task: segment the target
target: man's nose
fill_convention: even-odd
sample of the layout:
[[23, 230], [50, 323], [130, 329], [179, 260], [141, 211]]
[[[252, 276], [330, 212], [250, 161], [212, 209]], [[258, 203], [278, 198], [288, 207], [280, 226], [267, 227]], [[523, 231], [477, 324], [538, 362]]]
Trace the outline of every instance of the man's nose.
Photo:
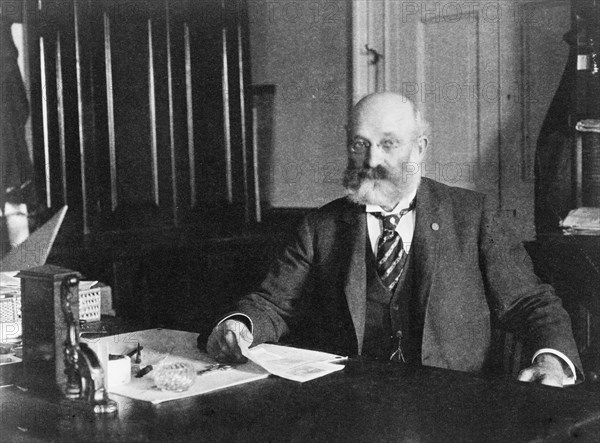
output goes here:
[[374, 144], [370, 146], [370, 147], [365, 154], [364, 164], [370, 168], [375, 168], [375, 167], [383, 164], [383, 153], [381, 149], [378, 145]]

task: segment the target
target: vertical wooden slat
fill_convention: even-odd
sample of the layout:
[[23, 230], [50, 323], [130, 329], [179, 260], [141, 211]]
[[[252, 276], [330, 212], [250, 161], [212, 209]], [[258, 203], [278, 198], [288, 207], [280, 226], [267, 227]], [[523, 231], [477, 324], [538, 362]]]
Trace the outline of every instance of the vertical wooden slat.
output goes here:
[[48, 103], [47, 77], [46, 72], [45, 49], [44, 37], [40, 37], [40, 60], [41, 82], [42, 104], [43, 129], [44, 151], [44, 169], [46, 193], [46, 204], [48, 208], [52, 207], [50, 181], [50, 161], [49, 144]]
[[184, 22], [185, 65], [186, 93], [187, 119], [188, 149], [190, 190], [190, 201], [191, 207], [195, 207], [197, 203], [196, 184], [196, 171], [194, 145], [194, 125], [193, 104], [192, 100], [193, 96], [192, 81], [191, 51], [190, 46], [190, 33], [188, 24]]
[[110, 185], [111, 209], [113, 212], [118, 204], [117, 170], [116, 157], [116, 146], [115, 127], [113, 86], [112, 63], [111, 33], [110, 28], [110, 19], [106, 11], [103, 13], [104, 45], [105, 71], [106, 83], [107, 114], [108, 134]]
[[166, 33], [167, 55], [167, 69], [168, 91], [169, 126], [171, 172], [171, 183], [173, 206], [173, 221], [175, 226], [178, 226], [178, 204], [177, 181], [177, 173], [175, 151], [175, 135], [174, 122], [173, 83], [172, 64], [171, 41], [170, 14], [168, 1], [165, 1], [166, 17]]
[[237, 40], [238, 60], [240, 107], [241, 131], [243, 179], [244, 197], [244, 207], [245, 221], [247, 224], [250, 220], [250, 198], [248, 184], [247, 143], [246, 124], [246, 110], [245, 95], [243, 51], [241, 6], [238, 1]]
[[148, 19], [147, 23], [148, 27], [148, 42], [149, 54], [148, 65], [149, 87], [150, 124], [151, 130], [151, 151], [152, 173], [154, 203], [159, 207], [159, 194], [158, 171], [158, 148], [157, 135], [156, 112], [155, 76], [154, 69], [154, 53], [153, 48], [152, 25], [151, 19]]
[[81, 187], [82, 197], [82, 209], [83, 229], [85, 235], [89, 233], [86, 184], [86, 157], [85, 146], [83, 96], [82, 71], [82, 57], [83, 59], [80, 37], [79, 14], [79, 8], [78, 4], [79, 0], [74, 0], [74, 19], [75, 41], [76, 63], [77, 93], [78, 121], [80, 162]]
[[256, 222], [261, 223], [261, 208], [260, 197], [259, 174], [258, 149], [258, 113], [255, 103], [252, 107], [252, 154], [253, 168], [254, 190], [255, 213]]
[[[223, 109], [224, 131], [224, 141], [226, 177], [227, 197], [228, 203], [233, 203], [232, 163], [231, 148], [231, 126], [230, 122], [229, 83], [228, 63], [227, 48], [228, 44], [227, 39], [227, 25], [225, 21], [222, 24], [222, 89]], [[223, 18], [225, 16], [225, 6], [223, 1], [221, 4]]]
[[59, 134], [59, 145], [60, 161], [63, 204], [68, 204], [67, 193], [67, 179], [66, 156], [65, 131], [65, 119], [64, 94], [62, 64], [62, 55], [61, 38], [60, 33], [57, 33], [56, 50], [56, 75], [57, 97], [58, 128]]

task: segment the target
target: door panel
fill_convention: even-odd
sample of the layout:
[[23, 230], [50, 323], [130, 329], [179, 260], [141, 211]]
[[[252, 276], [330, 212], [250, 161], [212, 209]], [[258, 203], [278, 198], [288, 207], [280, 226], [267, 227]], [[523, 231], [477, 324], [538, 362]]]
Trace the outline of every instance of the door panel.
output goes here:
[[493, 95], [497, 72], [494, 48], [497, 42], [497, 33], [494, 25], [480, 19], [479, 10], [469, 14], [441, 15], [431, 19], [417, 20], [417, 29], [417, 84], [406, 83], [403, 87], [404, 91], [415, 90], [414, 94], [408, 94], [423, 111], [432, 128], [432, 141], [422, 174], [448, 184], [495, 194], [499, 193], [497, 175], [489, 172], [497, 170], [497, 135], [498, 107], [494, 100], [489, 100], [490, 88]]

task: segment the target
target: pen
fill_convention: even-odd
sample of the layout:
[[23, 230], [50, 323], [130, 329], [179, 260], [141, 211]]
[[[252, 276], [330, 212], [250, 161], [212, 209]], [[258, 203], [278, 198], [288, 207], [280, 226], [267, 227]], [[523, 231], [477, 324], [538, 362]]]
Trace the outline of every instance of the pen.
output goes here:
[[210, 372], [224, 370], [228, 370], [233, 369], [233, 366], [225, 364], [217, 363], [200, 370], [197, 370], [195, 374], [200, 375]]
[[154, 369], [152, 365], [148, 365], [138, 371], [138, 372], [135, 376], [136, 378], [140, 378], [144, 376]]
[[141, 352], [142, 348], [138, 340], [137, 347], [137, 352], [134, 363], [139, 364], [141, 363]]
[[[124, 355], [126, 355], [131, 358], [132, 357], [137, 353], [140, 354], [141, 350], [145, 349], [144, 348], [138, 344], [138, 347], [135, 348], [129, 352]], [[136, 361], [134, 362], [140, 364], [141, 358], [140, 360], [140, 361]], [[135, 359], [137, 360], [137, 358]]]

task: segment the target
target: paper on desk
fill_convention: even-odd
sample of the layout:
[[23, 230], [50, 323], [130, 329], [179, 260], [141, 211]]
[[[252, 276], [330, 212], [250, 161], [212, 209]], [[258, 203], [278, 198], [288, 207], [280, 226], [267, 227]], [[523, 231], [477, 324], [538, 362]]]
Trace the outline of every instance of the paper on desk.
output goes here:
[[246, 357], [271, 373], [280, 377], [299, 382], [303, 382], [315, 379], [343, 369], [344, 365], [339, 363], [347, 359], [343, 356], [316, 351], [285, 346], [264, 343], [251, 348], [242, 348], [242, 352]]
[[20, 295], [20, 279], [15, 276], [18, 274], [18, 270], [13, 272], [0, 272], [0, 296], [16, 296]]
[[[143, 346], [141, 367], [151, 365], [166, 364], [170, 362], [187, 362], [193, 365], [196, 371], [204, 369], [216, 362], [198, 349], [196, 345], [198, 334], [189, 332], [164, 329], [151, 329], [141, 331], [93, 339], [82, 339], [98, 354], [101, 362], [103, 353], [118, 354], [124, 354], [134, 349], [138, 342]], [[129, 383], [118, 386], [111, 387], [109, 392], [131, 398], [157, 404], [167, 401], [189, 397], [265, 378], [269, 376], [268, 372], [253, 362], [249, 362], [229, 370], [209, 372], [198, 376], [193, 386], [186, 391], [182, 392], [160, 391], [155, 385], [152, 371], [142, 378], [132, 377]]]
[[97, 280], [93, 281], [89, 281], [81, 280], [83, 281], [79, 281], [79, 288], [78, 286], [79, 291], [86, 291], [90, 289], [99, 282]]
[[[12, 271], [10, 272], [0, 272], [0, 293], [4, 295], [7, 294], [15, 294], [20, 295], [21, 283], [21, 279], [17, 275], [20, 271]], [[88, 290], [98, 283], [98, 281], [89, 281], [83, 280], [79, 282], [79, 290], [82, 291]]]
[[20, 272], [18, 271], [13, 271], [11, 272], [0, 272], [0, 285], [5, 286], [9, 286], [20, 287], [20, 278], [16, 277], [16, 275]]
[[247, 329], [243, 335], [237, 330], [231, 330], [235, 335], [243, 355], [272, 374], [284, 378], [299, 382], [309, 381], [343, 369], [344, 365], [339, 363], [346, 361], [347, 357], [323, 352], [280, 345], [263, 343], [251, 348], [249, 347], [253, 341], [253, 336]]

